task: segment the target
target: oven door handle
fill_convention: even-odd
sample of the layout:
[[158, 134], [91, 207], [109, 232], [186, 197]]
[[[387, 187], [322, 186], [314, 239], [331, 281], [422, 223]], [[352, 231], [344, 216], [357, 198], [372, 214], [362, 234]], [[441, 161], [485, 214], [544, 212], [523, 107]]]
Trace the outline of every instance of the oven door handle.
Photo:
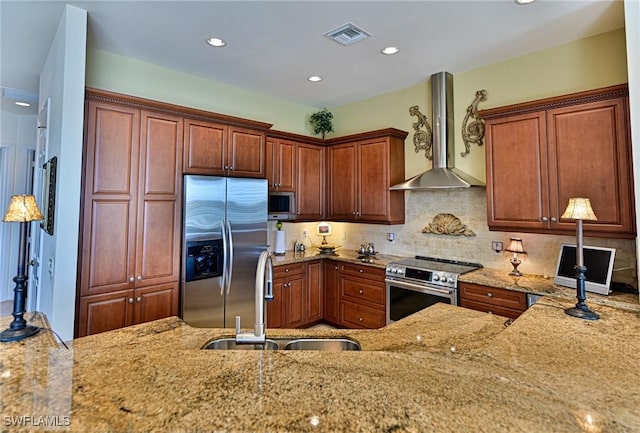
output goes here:
[[409, 282], [401, 281], [390, 279], [385, 279], [385, 282], [390, 285], [394, 285], [400, 288], [405, 288], [411, 290], [427, 293], [430, 292], [434, 292], [449, 295], [453, 294], [453, 290], [449, 289], [450, 290], [444, 289], [434, 288], [434, 287], [415, 284]]

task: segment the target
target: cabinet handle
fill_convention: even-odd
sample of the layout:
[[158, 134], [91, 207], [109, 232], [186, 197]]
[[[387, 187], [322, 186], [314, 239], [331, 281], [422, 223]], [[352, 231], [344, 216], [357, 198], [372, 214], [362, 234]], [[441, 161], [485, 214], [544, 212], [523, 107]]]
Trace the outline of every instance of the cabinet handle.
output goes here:
[[551, 217], [551, 222], [555, 222], [558, 220], [554, 217]]
[[541, 217], [541, 221], [546, 222], [548, 221], [548, 218], [546, 216], [542, 216], [544, 217]]
[[285, 272], [289, 272], [289, 268], [285, 268]]
[[133, 283], [134, 281], [135, 283], [135, 279], [132, 275], [129, 279], [129, 282]]
[[340, 268], [338, 266], [334, 266], [334, 270], [338, 270]]
[[137, 303], [138, 302], [141, 302], [142, 300], [142, 299], [140, 296], [136, 298]]
[[235, 169], [233, 168], [235, 167], [231, 166], [230, 165], [229, 170], [233, 171]]
[[362, 295], [364, 292], [361, 288], [359, 291], [359, 295], [360, 293]]
[[363, 316], [362, 318], [361, 316], [359, 319], [360, 322], [363, 322], [364, 320]]
[[226, 164], [224, 167], [224, 170], [228, 170], [229, 168], [228, 164], [227, 166]]
[[364, 270], [363, 269], [359, 269], [360, 274], [361, 273], [364, 273]]
[[128, 303], [132, 304], [134, 303], [134, 299], [133, 298], [129, 298], [128, 301]]
[[144, 276], [141, 275], [137, 276], [137, 280], [140, 281], [144, 280], [143, 279], [143, 277]]
[[491, 298], [493, 297], [493, 294], [490, 292], [488, 292], [487, 295], [490, 299]]

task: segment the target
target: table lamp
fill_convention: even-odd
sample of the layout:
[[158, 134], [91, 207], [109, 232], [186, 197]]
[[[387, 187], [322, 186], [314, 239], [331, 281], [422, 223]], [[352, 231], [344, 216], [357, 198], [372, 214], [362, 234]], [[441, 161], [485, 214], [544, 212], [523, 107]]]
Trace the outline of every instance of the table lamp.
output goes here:
[[514, 254], [510, 260], [511, 263], [514, 268], [509, 275], [514, 276], [520, 276], [524, 275], [516, 268], [521, 264], [521, 260], [518, 258], [518, 254], [527, 254], [523, 247], [522, 239], [518, 238], [511, 238], [510, 243], [508, 247], [505, 251], [511, 252]]
[[14, 291], [13, 320], [8, 328], [0, 333], [0, 342], [18, 341], [31, 336], [39, 332], [40, 328], [32, 325], [28, 325], [23, 317], [26, 311], [25, 305], [26, 295], [26, 283], [28, 279], [26, 272], [26, 264], [27, 260], [26, 243], [28, 224], [32, 221], [42, 220], [43, 216], [37, 206], [34, 195], [13, 195], [6, 214], [3, 219], [4, 222], [20, 222], [20, 234], [17, 276], [12, 279], [16, 284]]
[[590, 199], [586, 198], [570, 198], [566, 209], [561, 218], [576, 220], [576, 236], [577, 240], [576, 255], [576, 278], [577, 302], [575, 307], [565, 309], [565, 313], [572, 316], [587, 320], [595, 320], [599, 319], [599, 315], [590, 310], [586, 304], [585, 277], [586, 267], [584, 266], [583, 253], [583, 227], [582, 220], [592, 221], [596, 221], [597, 218], [591, 206]]

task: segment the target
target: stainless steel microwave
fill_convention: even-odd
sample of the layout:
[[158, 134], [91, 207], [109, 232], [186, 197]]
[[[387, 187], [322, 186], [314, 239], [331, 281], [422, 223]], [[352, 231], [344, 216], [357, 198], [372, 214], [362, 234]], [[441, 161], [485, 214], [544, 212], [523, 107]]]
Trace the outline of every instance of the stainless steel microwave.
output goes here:
[[269, 192], [268, 207], [268, 219], [270, 220], [291, 221], [296, 219], [296, 200], [294, 192]]

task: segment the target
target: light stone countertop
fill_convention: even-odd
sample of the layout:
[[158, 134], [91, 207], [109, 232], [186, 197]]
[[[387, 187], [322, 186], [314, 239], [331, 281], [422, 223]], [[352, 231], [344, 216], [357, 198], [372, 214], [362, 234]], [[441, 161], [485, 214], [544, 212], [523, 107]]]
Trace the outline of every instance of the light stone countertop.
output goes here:
[[[96, 432], [570, 432], [638, 432], [640, 423], [640, 312], [598, 305], [601, 320], [590, 322], [567, 316], [562, 309], [574, 305], [569, 299], [545, 297], [506, 328], [504, 318], [440, 303], [379, 330], [268, 330], [268, 336], [338, 336], [351, 338], [362, 344], [362, 352], [270, 351], [221, 351], [200, 349], [208, 340], [230, 334], [229, 330], [194, 328], [174, 317], [74, 340], [69, 350], [53, 345], [46, 331], [24, 341], [0, 345], [0, 411], [4, 431], [42, 431], [45, 418], [58, 424], [52, 431]], [[0, 326], [6, 327], [12, 317], [0, 318]], [[29, 417], [29, 427], [15, 427]]]
[[330, 259], [357, 264], [362, 264], [376, 267], [385, 268], [389, 262], [403, 259], [408, 257], [389, 255], [377, 253], [371, 262], [364, 262], [358, 258], [361, 255], [354, 250], [342, 249], [338, 249], [335, 254], [320, 254], [315, 250], [299, 253], [289, 250], [286, 251], [284, 255], [272, 255], [274, 266], [289, 264], [322, 259]]
[[[561, 286], [554, 284], [552, 278], [545, 278], [539, 275], [532, 275], [526, 274], [520, 277], [510, 276], [507, 271], [483, 268], [460, 276], [458, 281], [484, 285], [540, 295], [574, 300], [576, 303], [576, 289]], [[608, 295], [603, 295], [586, 291], [587, 301], [588, 306], [592, 303], [596, 304], [613, 306], [619, 308], [630, 309], [634, 311], [640, 311], [640, 298], [638, 294], [615, 292]]]

